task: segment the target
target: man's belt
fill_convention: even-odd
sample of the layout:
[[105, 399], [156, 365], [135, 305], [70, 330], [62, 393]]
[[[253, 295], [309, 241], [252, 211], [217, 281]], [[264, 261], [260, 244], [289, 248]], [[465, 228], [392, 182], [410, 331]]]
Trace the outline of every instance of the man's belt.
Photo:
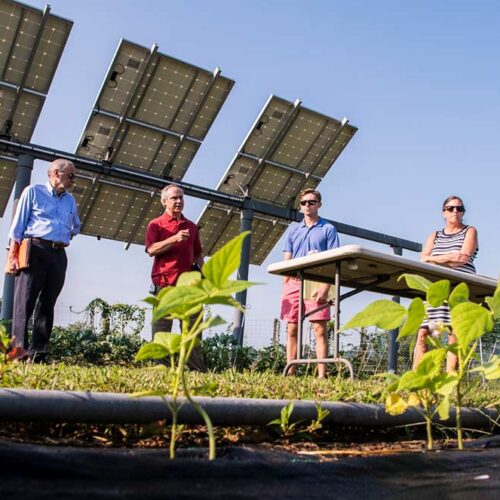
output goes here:
[[40, 238], [32, 237], [32, 241], [37, 244], [48, 247], [56, 249], [62, 249], [69, 245], [62, 242], [58, 242], [44, 239]]

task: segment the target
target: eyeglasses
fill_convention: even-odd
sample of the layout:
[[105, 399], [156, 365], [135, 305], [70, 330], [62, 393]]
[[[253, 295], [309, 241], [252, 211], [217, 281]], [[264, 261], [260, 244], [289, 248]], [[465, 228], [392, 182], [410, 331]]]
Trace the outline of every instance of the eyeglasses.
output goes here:
[[465, 211], [465, 210], [464, 206], [448, 206], [443, 208], [444, 211], [451, 212], [455, 211], [460, 212], [460, 213]]
[[[76, 178], [76, 174], [74, 173], [68, 173], [67, 175], [70, 180], [74, 180]], [[66, 172], [63, 170], [58, 170], [57, 173], [59, 174], [63, 174]]]
[[301, 202], [300, 200], [300, 205], [303, 206], [307, 205], [309, 206], [313, 206], [317, 204], [319, 202], [316, 200], [302, 200]]

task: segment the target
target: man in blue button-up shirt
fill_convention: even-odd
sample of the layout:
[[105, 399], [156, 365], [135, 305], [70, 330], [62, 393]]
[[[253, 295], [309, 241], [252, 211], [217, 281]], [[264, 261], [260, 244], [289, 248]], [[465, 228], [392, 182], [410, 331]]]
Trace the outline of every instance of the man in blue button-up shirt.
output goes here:
[[[337, 231], [335, 227], [319, 216], [319, 209], [321, 205], [321, 194], [313, 189], [304, 189], [299, 196], [300, 204], [304, 217], [303, 222], [296, 226], [287, 234], [284, 251], [284, 260], [301, 257], [339, 247], [339, 240]], [[309, 319], [314, 328], [316, 339], [316, 353], [319, 360], [327, 357], [328, 348], [327, 329], [327, 322], [330, 318], [330, 309], [327, 305], [328, 301], [329, 285], [321, 284], [311, 297], [304, 299], [304, 308], [306, 313], [319, 309], [310, 315]], [[300, 280], [285, 276], [281, 305], [281, 319], [287, 321], [287, 362], [297, 359], [297, 343], [299, 308]], [[325, 365], [321, 363], [318, 366], [318, 376], [324, 379], [326, 371]], [[296, 367], [292, 365], [288, 373], [294, 375]]]
[[[67, 160], [58, 159], [51, 163], [48, 172], [49, 181], [44, 185], [33, 185], [26, 188], [20, 198], [9, 234], [10, 242], [8, 261], [9, 271], [16, 274], [14, 298], [14, 309], [12, 331], [15, 349], [15, 358], [30, 358], [35, 361], [43, 361], [47, 353], [53, 324], [54, 306], [64, 284], [67, 265], [67, 258], [64, 248], [69, 245], [71, 238], [80, 232], [80, 223], [75, 200], [69, 192], [74, 187], [76, 171], [74, 164]], [[28, 269], [19, 270], [19, 247], [24, 238], [31, 238], [31, 249]], [[31, 342], [28, 345], [27, 325], [36, 305]]]

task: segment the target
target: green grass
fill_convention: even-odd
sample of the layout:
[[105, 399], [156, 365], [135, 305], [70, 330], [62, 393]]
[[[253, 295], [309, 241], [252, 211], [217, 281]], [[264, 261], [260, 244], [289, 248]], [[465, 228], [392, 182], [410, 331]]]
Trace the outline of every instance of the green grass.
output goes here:
[[[320, 380], [311, 376], [286, 377], [270, 372], [259, 373], [248, 371], [243, 372], [227, 371], [219, 374], [211, 373], [189, 373], [192, 387], [212, 386], [210, 390], [205, 389], [194, 391], [194, 394], [226, 397], [281, 399], [307, 399], [321, 401], [336, 401], [374, 403], [384, 403], [383, 386], [380, 378], [350, 381], [339, 377], [333, 377], [326, 380]], [[44, 365], [11, 365], [2, 386], [31, 389], [128, 393], [165, 388], [166, 369], [158, 366], [126, 367], [117, 365], [102, 367], [58, 364]], [[500, 381], [492, 382], [483, 387], [478, 379], [474, 379], [464, 402], [465, 406], [478, 407], [490, 407], [500, 404]]]

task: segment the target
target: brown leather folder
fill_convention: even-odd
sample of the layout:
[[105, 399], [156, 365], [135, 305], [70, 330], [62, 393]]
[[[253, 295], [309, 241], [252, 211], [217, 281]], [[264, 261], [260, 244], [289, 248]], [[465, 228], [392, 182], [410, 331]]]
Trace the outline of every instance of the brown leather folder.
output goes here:
[[[22, 240], [22, 241], [19, 247], [19, 251], [18, 255], [19, 265], [18, 271], [23, 270], [29, 268], [31, 248], [31, 238], [26, 238]], [[16, 273], [11, 273], [9, 266], [9, 259], [7, 259], [5, 270], [5, 274], [18, 274]]]

